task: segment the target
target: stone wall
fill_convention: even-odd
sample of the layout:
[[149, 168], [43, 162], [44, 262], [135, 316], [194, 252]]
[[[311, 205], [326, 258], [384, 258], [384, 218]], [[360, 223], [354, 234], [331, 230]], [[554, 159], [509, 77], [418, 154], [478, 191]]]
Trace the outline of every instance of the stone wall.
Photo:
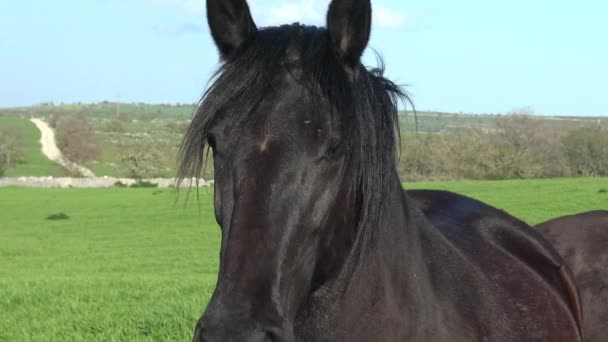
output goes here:
[[[70, 177], [16, 177], [14, 178], [0, 178], [0, 187], [7, 186], [35, 187], [42, 188], [106, 188], [124, 186], [131, 186], [137, 183], [139, 180], [127, 178], [101, 177], [72, 178]], [[175, 178], [154, 178], [150, 179], [142, 179], [143, 182], [155, 184], [160, 188], [174, 187], [176, 182]], [[213, 180], [205, 180], [201, 179], [199, 182], [199, 187], [209, 187], [213, 185]], [[181, 187], [188, 187], [190, 184], [195, 185], [196, 183], [194, 179], [190, 180], [184, 180]]]

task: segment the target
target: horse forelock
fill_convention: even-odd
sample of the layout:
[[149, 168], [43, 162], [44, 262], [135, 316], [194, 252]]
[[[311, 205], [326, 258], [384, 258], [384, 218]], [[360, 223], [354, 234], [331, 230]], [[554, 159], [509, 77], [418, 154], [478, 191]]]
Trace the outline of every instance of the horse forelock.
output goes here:
[[[317, 95], [309, 105], [318, 108], [316, 101], [328, 104], [331, 109], [326, 114], [340, 131], [340, 147], [349, 162], [349, 174], [345, 175], [345, 184], [362, 205], [359, 227], [368, 226], [379, 219], [380, 211], [387, 194], [393, 186], [397, 140], [399, 136], [398, 117], [398, 101], [411, 105], [409, 97], [402, 88], [384, 77], [384, 64], [378, 55], [378, 67], [369, 69], [361, 65], [356, 75], [344, 69], [333, 52], [326, 29], [296, 24], [263, 29], [219, 65], [211, 84], [199, 102], [192, 122], [182, 142], [180, 149], [180, 165], [178, 173], [178, 184], [187, 178], [200, 176], [205, 164], [205, 148], [208, 144], [209, 127], [217, 120], [227, 120], [234, 122], [245, 120], [264, 96], [273, 79], [282, 73], [296, 74], [299, 83]], [[239, 100], [239, 115], [223, 115], [223, 109]]]

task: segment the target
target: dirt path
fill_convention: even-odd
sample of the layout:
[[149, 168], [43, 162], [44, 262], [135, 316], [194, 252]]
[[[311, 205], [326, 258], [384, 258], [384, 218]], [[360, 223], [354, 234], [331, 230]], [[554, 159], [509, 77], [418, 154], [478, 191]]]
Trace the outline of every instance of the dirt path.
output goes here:
[[55, 134], [52, 128], [47, 123], [40, 119], [33, 118], [29, 120], [35, 124], [41, 133], [40, 143], [42, 144], [42, 153], [50, 160], [57, 163], [71, 172], [77, 173], [85, 177], [95, 177], [94, 173], [86, 167], [72, 162], [63, 156], [56, 144]]

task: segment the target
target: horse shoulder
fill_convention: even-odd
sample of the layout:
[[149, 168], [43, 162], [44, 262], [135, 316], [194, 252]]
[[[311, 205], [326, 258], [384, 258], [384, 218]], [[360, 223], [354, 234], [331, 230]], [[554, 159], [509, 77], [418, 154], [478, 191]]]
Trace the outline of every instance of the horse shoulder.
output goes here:
[[[580, 300], [572, 275], [555, 249], [537, 232], [524, 222], [503, 211], [471, 198], [446, 191], [420, 190], [405, 191], [406, 196], [414, 203], [430, 223], [427, 229], [435, 242], [442, 240], [443, 249], [450, 250], [443, 258], [448, 265], [455, 263], [454, 259], [464, 260], [461, 264], [477, 273], [480, 279], [477, 285], [483, 288], [488, 286], [501, 288], [515, 298], [519, 298], [522, 310], [528, 310], [526, 301], [532, 303], [535, 299], [529, 296], [525, 288], [542, 290], [560, 298], [563, 305], [573, 313], [572, 321], [580, 330], [582, 319]], [[477, 276], [471, 276], [472, 281], [476, 280]]]

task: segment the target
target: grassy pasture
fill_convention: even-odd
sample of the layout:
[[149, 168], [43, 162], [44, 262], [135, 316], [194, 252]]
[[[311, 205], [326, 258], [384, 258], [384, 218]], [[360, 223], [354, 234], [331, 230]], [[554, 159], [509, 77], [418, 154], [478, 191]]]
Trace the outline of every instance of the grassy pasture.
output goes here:
[[[215, 223], [212, 207], [212, 189], [201, 189], [199, 203], [192, 201], [184, 206], [183, 195], [178, 202], [174, 189], [46, 189], [0, 188], [0, 341], [146, 341], [159, 340], [168, 341], [189, 340], [194, 323], [202, 311], [214, 288], [218, 263], [219, 231]], [[405, 188], [447, 189], [480, 199], [506, 210], [532, 224], [555, 216], [608, 207], [608, 179], [559, 179], [520, 181], [410, 183]]]
[[18, 116], [8, 116], [4, 117], [0, 116], [0, 126], [7, 127], [11, 130], [19, 132], [21, 138], [23, 155], [23, 161], [12, 167], [7, 169], [5, 177], [32, 176], [68, 176], [67, 171], [58, 165], [48, 160], [41, 152], [40, 136], [40, 132], [33, 123], [30, 122], [27, 118]]

